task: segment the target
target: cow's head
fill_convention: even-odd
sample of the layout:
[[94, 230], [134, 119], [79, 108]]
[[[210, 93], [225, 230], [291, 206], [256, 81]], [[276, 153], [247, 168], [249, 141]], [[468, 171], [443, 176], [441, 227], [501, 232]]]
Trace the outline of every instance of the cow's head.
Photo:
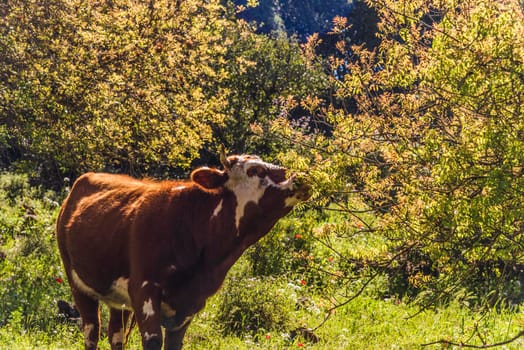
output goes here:
[[221, 160], [224, 170], [201, 168], [194, 171], [191, 176], [192, 180], [207, 189], [217, 189], [221, 187], [233, 193], [236, 199], [235, 214], [235, 225], [239, 235], [250, 233], [257, 235], [264, 234], [272, 227], [277, 220], [289, 212], [294, 205], [309, 198], [309, 188], [294, 174], [288, 177], [285, 168], [265, 162], [257, 156], [249, 155], [235, 155], [227, 157], [221, 153]]

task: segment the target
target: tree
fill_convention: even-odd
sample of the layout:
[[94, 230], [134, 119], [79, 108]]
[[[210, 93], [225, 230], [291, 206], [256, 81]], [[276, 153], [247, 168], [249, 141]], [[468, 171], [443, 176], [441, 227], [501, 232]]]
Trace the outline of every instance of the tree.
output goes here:
[[[375, 50], [352, 45], [353, 60], [331, 57], [333, 71], [343, 65], [347, 74], [333, 78], [339, 104], [316, 112], [334, 126], [333, 135], [304, 135], [295, 131], [284, 121], [279, 123], [280, 136], [298, 140], [295, 150], [281, 156], [289, 164], [313, 174], [319, 203], [346, 213], [348, 221], [361, 225], [360, 234], [379, 235], [388, 239], [389, 253], [378, 258], [375, 268], [390, 269], [412, 256], [424, 257], [428, 272], [413, 268], [407, 278], [409, 287], [416, 290], [423, 305], [427, 306], [462, 295], [464, 300], [494, 303], [501, 300], [517, 302], [524, 297], [520, 285], [524, 280], [524, 214], [522, 204], [524, 197], [524, 120], [523, 111], [524, 16], [519, 1], [475, 1], [465, 2], [420, 0], [408, 2], [382, 1], [367, 1], [379, 14], [379, 47]], [[350, 236], [357, 226], [343, 224]], [[348, 101], [355, 101], [356, 108], [344, 109]], [[344, 53], [347, 49], [347, 44], [342, 42], [337, 46]]]
[[224, 126], [216, 128], [215, 135], [215, 141], [229, 146], [233, 152], [254, 152], [260, 154], [273, 154], [281, 145], [280, 141], [272, 138], [266, 131], [271, 121], [283, 116], [281, 108], [282, 104], [290, 103], [289, 110], [284, 117], [290, 121], [300, 109], [298, 101], [320, 94], [327, 85], [327, 78], [318, 64], [311, 64], [303, 55], [299, 44], [291, 40], [284, 35], [273, 38], [262, 35], [241, 31], [235, 40], [227, 54], [228, 68], [228, 78], [224, 80], [224, 88], [229, 90], [227, 101], [226, 116]]
[[54, 0], [50, 1], [11, 1], [0, 5], [2, 36], [0, 40], [0, 94], [0, 118], [7, 127], [7, 144], [20, 154], [28, 169], [37, 169], [37, 173], [55, 181], [65, 175], [76, 175], [86, 170], [117, 168], [132, 174], [163, 174], [168, 170], [186, 168], [202, 147], [212, 136], [212, 126], [223, 124], [226, 93], [219, 84], [227, 74], [224, 68], [229, 36], [236, 23], [217, 1], [157, 1], [143, 2], [130, 0], [95, 2]]
[[31, 1], [14, 1], [1, 5], [1, 27], [5, 35], [0, 38], [0, 77], [0, 91], [4, 97], [0, 103], [0, 117], [5, 127], [0, 129], [0, 154], [7, 165], [15, 158], [18, 166], [56, 185], [64, 176], [75, 177], [86, 170], [104, 170], [125, 172], [135, 175], [163, 176], [184, 174], [193, 162], [214, 162], [218, 145], [224, 144], [231, 150], [238, 152], [258, 151], [266, 155], [277, 147], [275, 142], [253, 139], [251, 127], [265, 125], [279, 115], [278, 101], [300, 99], [316, 92], [325, 85], [325, 76], [303, 58], [299, 45], [283, 36], [274, 39], [256, 34], [246, 22], [236, 20], [234, 8], [222, 6], [219, 1], [152, 1], [147, 3], [128, 0], [108, 2], [67, 2], [56, 0], [51, 2]]

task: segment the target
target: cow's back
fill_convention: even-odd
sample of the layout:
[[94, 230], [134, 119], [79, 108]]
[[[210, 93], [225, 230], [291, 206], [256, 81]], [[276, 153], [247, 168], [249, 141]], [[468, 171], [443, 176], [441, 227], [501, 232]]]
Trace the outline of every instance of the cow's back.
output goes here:
[[106, 210], [108, 205], [124, 205], [129, 204], [135, 199], [144, 194], [151, 185], [149, 184], [124, 175], [119, 175], [96, 173], [86, 173], [76, 180], [68, 196], [64, 202], [61, 209], [57, 224], [58, 233], [61, 234], [61, 229], [66, 228], [81, 213], [85, 214], [85, 210], [93, 206], [99, 213]]
[[[93, 227], [110, 224], [106, 221], [114, 221], [123, 216], [115, 214], [124, 214], [124, 216], [129, 216], [131, 209], [138, 205], [138, 201], [143, 197], [151, 185], [132, 178], [127, 176], [121, 175], [90, 173], [86, 173], [77, 179], [62, 206], [57, 223], [57, 232], [59, 241], [64, 240], [66, 235], [75, 233], [71, 231], [80, 228], [79, 223], [89, 224]], [[93, 231], [93, 235], [98, 234]]]
[[122, 175], [87, 173], [78, 178], [62, 206], [57, 223], [57, 238], [60, 250], [68, 275], [72, 270], [80, 271], [94, 283], [98, 282], [102, 284], [109, 283], [116, 276], [126, 275], [128, 271], [128, 254], [127, 250], [128, 238], [135, 211], [146, 198], [146, 193], [154, 187], [153, 183], [144, 182]]

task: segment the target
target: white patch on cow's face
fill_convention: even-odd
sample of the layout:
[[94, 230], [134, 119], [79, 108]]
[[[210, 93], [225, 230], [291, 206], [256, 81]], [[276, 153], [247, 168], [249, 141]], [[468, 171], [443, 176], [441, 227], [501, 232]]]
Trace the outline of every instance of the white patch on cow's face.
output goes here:
[[214, 217], [217, 217], [221, 211], [222, 209], [223, 201], [222, 199], [214, 210], [212, 215], [212, 219]]
[[239, 160], [228, 173], [229, 178], [225, 185], [225, 187], [232, 191], [235, 195], [237, 202], [235, 213], [235, 224], [238, 233], [241, 218], [243, 217], [246, 205], [250, 202], [257, 204], [262, 197], [267, 187], [261, 185], [260, 177], [255, 176], [249, 177], [246, 172], [247, 170], [246, 163]]
[[141, 286], [141, 288], [143, 288], [148, 285], [149, 282], [148, 281], [144, 281]]
[[111, 341], [112, 344], [115, 345], [121, 343], [123, 343], [123, 339], [124, 329], [122, 329], [118, 332], [113, 334]]
[[153, 308], [153, 304], [151, 298], [148, 299], [148, 300], [144, 302], [142, 309], [142, 312], [145, 317], [146, 321], [149, 317], [151, 317], [155, 315], [155, 312]]
[[252, 176], [248, 176], [248, 170], [253, 167], [260, 166], [268, 170], [280, 168], [272, 164], [263, 161], [257, 157], [252, 157], [240, 156], [238, 160], [228, 171], [229, 178], [225, 185], [225, 187], [232, 191], [236, 195], [237, 204], [235, 212], [235, 225], [238, 233], [240, 222], [244, 214], [246, 205], [251, 202], [257, 204], [264, 194], [267, 188], [271, 186], [283, 190], [291, 190], [293, 187], [294, 176], [278, 184], [274, 183], [267, 174], [263, 179], [256, 175]]

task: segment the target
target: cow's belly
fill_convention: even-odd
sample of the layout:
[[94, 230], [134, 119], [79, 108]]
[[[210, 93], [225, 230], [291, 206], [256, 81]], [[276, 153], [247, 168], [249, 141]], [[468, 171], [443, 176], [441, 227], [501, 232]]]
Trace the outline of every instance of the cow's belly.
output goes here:
[[121, 309], [132, 310], [131, 302], [128, 290], [128, 283], [129, 279], [121, 277], [112, 282], [108, 292], [104, 294], [98, 292], [88, 285], [80, 278], [75, 270], [72, 270], [72, 276], [73, 282], [77, 288], [85, 294], [91, 297], [102, 301], [112, 308]]
[[[81, 291], [92, 298], [102, 301], [110, 307], [116, 309], [134, 311], [132, 307], [131, 301], [128, 290], [128, 285], [129, 279], [121, 277], [112, 282], [109, 292], [102, 294], [86, 284], [79, 276], [75, 270], [72, 270], [72, 279], [75, 286]], [[175, 319], [176, 314], [176, 310], [171, 307], [167, 302], [161, 301], [161, 315], [165, 322], [169, 323], [170, 329], [175, 330], [179, 329], [192, 319], [193, 315], [186, 316], [183, 320], [178, 320]], [[142, 310], [146, 313], [154, 313], [154, 310], [150, 309], [151, 298], [144, 303]], [[171, 322], [177, 322], [172, 325]]]

